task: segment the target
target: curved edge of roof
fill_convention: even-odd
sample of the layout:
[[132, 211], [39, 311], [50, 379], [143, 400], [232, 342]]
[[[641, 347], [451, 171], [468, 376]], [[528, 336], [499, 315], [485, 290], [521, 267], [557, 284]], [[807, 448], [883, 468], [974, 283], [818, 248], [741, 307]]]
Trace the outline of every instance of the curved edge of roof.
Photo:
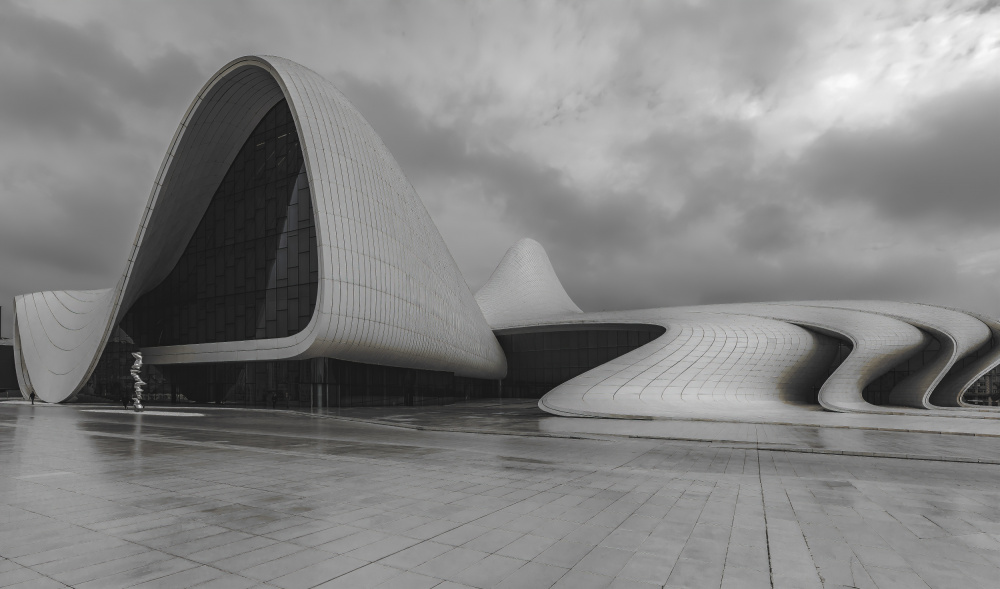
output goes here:
[[[125, 269], [115, 287], [101, 291], [51, 291], [15, 297], [17, 367], [22, 390], [34, 391], [43, 401], [60, 402], [69, 399], [87, 382], [114, 328], [136, 299], [160, 282], [175, 265], [229, 165], [260, 118], [281, 99], [287, 100], [299, 133], [315, 211], [323, 220], [316, 223], [320, 270], [316, 310], [304, 330], [283, 338], [143, 349], [147, 363], [242, 361], [320, 357], [451, 372], [465, 376], [500, 379], [506, 372], [506, 358], [425, 207], [376, 133], [340, 92], [318, 74], [287, 59], [269, 56], [248, 56], [233, 60], [210, 78], [192, 101], [175, 133], [153, 185]], [[347, 249], [335, 236], [361, 234]], [[338, 176], [356, 171], [358, 182], [338, 183]], [[368, 314], [356, 309], [351, 300], [366, 300]], [[379, 199], [376, 194], [390, 190], [395, 198]], [[355, 263], [359, 254], [367, 263]]]

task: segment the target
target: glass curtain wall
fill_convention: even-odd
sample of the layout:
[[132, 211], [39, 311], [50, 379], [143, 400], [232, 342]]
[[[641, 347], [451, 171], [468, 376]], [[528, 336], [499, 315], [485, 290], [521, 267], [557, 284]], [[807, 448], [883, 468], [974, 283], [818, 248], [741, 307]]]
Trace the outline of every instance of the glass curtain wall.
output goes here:
[[165, 397], [172, 393], [197, 402], [278, 408], [285, 408], [437, 405], [472, 399], [496, 396], [497, 382], [457, 377], [450, 373], [363, 364], [326, 358], [304, 360], [172, 365], [157, 366], [165, 378], [164, 384], [157, 387]]
[[[116, 400], [131, 393], [131, 352], [148, 347], [286, 337], [302, 330], [311, 318], [316, 304], [318, 280], [318, 252], [308, 179], [294, 122], [286, 102], [280, 101], [263, 117], [234, 159], [177, 264], [163, 281], [131, 307], [105, 351], [83, 393]], [[148, 385], [144, 396], [151, 402], [186, 401], [279, 407], [405, 405], [438, 404], [496, 395], [498, 382], [461, 378], [448, 373], [368, 365], [330, 359], [307, 360], [144, 366], [141, 374]]]
[[862, 395], [866, 402], [877, 405], [888, 405], [891, 392], [896, 385], [914, 372], [922, 368], [928, 363], [933, 361], [941, 351], [940, 342], [933, 338], [921, 351], [916, 353], [912, 357], [896, 366], [867, 385], [863, 390]]
[[287, 337], [301, 331], [310, 320], [315, 307], [318, 281], [318, 254], [311, 198], [298, 137], [287, 103], [283, 100], [273, 107], [259, 123], [236, 156], [176, 266], [162, 283], [139, 299], [124, 318], [120, 326], [140, 347], [146, 347]]
[[508, 363], [508, 373], [502, 384], [502, 397], [507, 398], [513, 397], [537, 399], [555, 387], [574, 377], [650, 342], [664, 333], [666, 329], [656, 326], [636, 325], [611, 329], [596, 329], [538, 332], [498, 335], [498, 339], [505, 353]]

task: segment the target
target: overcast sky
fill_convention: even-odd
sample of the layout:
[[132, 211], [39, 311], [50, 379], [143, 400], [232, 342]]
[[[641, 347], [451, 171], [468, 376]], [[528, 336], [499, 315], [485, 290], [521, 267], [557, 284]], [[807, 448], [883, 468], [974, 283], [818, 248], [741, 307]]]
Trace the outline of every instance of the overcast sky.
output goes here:
[[543, 244], [571, 297], [586, 311], [703, 303], [821, 298], [877, 298], [936, 303], [1000, 316], [1000, 5], [997, 0], [960, 2], [781, 1], [655, 2], [225, 2], [0, 2], [0, 298], [3, 335], [10, 336], [12, 296], [30, 291], [110, 287], [120, 274], [157, 169], [177, 125], [200, 86], [221, 66], [240, 55], [259, 53], [289, 57], [333, 81], [359, 108], [383, 139], [426, 204], [474, 292], [483, 284], [507, 248], [524, 235]]

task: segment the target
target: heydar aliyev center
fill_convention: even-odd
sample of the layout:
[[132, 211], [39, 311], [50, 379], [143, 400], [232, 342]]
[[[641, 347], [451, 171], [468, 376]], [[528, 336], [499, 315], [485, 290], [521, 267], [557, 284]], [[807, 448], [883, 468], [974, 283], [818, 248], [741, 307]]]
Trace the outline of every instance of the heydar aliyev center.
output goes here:
[[119, 282], [105, 290], [39, 292], [15, 298], [14, 351], [21, 394], [56, 403], [90, 396], [118, 398], [131, 388], [131, 352], [142, 350], [151, 397], [254, 406], [276, 399], [297, 406], [421, 405], [488, 397], [538, 398], [540, 408], [557, 415], [656, 418], [694, 411], [765, 411], [770, 407], [800, 406], [841, 412], [908, 413], [921, 410], [952, 414], [990, 410], [968, 402], [967, 391], [1000, 363], [1000, 321], [970, 313], [930, 305], [873, 301], [818, 301], [736, 304], [593, 313], [582, 313], [564, 290], [541, 244], [525, 238], [508, 251], [487, 283], [473, 295], [421, 201], [376, 133], [339, 91], [313, 71], [282, 58], [251, 55], [228, 63], [203, 86], [181, 121], [155, 181]]

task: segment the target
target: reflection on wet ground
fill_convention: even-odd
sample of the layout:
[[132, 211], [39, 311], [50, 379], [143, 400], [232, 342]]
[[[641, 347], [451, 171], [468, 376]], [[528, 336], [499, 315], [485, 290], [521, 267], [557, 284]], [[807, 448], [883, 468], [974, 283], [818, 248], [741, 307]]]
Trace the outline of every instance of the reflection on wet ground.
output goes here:
[[[0, 404], [0, 586], [63, 587], [481, 587], [995, 587], [1000, 569], [1000, 465], [959, 462], [1000, 458], [1000, 437], [852, 429], [832, 420], [826, 426], [739, 422], [586, 420], [550, 417], [524, 401], [420, 408], [342, 410], [339, 415], [221, 408], [171, 408], [171, 413], [200, 412], [205, 417], [85, 411], [80, 407]], [[872, 457], [864, 453], [927, 458], [923, 460]]]
[[[766, 422], [690, 419], [626, 420], [555, 417], [539, 409], [534, 401], [510, 400], [506, 401], [480, 401], [435, 407], [348, 408], [311, 412], [316, 415], [424, 430], [566, 437], [621, 437], [705, 441], [749, 447], [802, 452], [842, 453], [896, 457], [1000, 463], [1000, 422], [943, 418], [919, 421], [916, 425], [924, 427], [939, 425], [946, 428], [926, 431], [909, 431], [914, 424], [911, 418], [904, 416], [881, 416], [881, 427], [874, 429], [869, 416], [824, 413], [822, 420], [811, 418], [806, 420], [823, 425], [794, 425]], [[785, 416], [808, 415], [809, 411]]]

